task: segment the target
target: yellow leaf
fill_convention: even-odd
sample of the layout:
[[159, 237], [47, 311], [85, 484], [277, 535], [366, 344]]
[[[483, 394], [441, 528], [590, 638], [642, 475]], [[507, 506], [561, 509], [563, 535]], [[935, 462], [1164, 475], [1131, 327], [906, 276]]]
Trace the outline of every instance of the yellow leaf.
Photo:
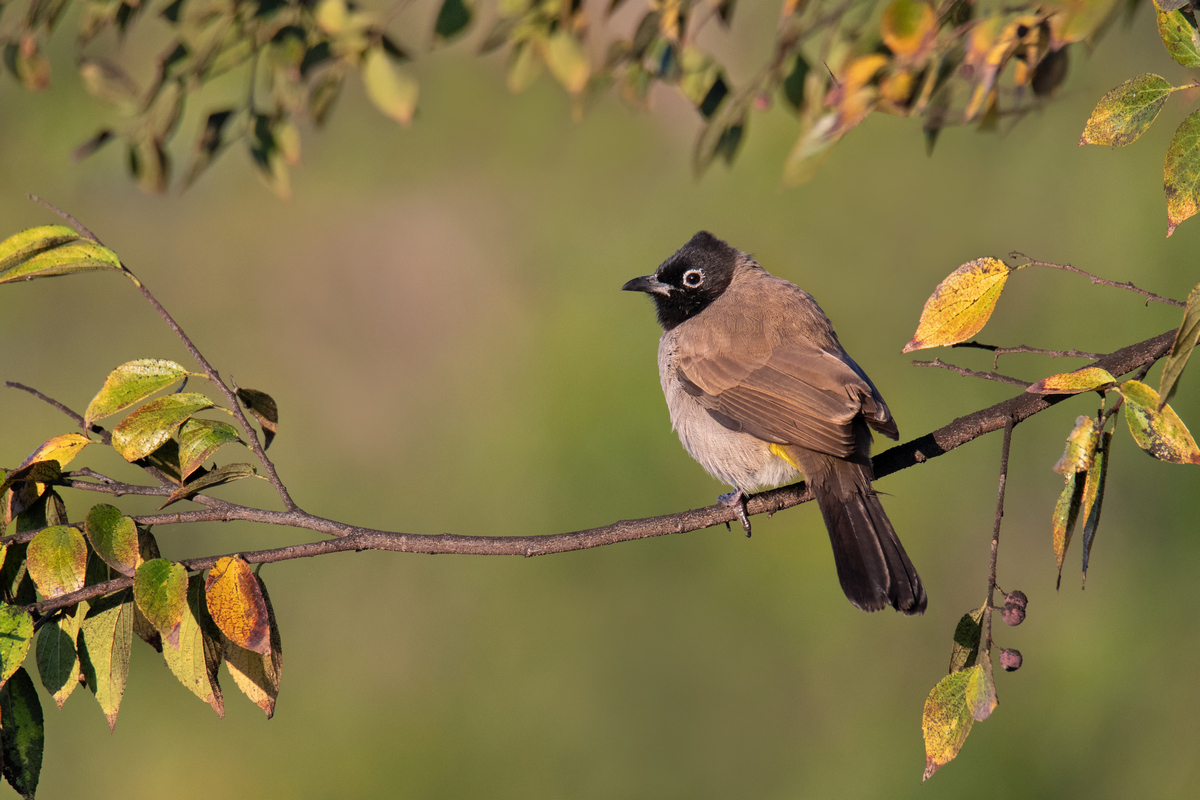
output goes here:
[[911, 340], [903, 347], [904, 352], [954, 344], [964, 341], [982, 329], [990, 317], [1008, 276], [1014, 269], [995, 258], [987, 257], [968, 262], [943, 280], [925, 304], [916, 332]]
[[1085, 472], [1089, 470], [1098, 444], [1099, 431], [1094, 419], [1088, 416], [1078, 416], [1075, 427], [1067, 439], [1064, 454], [1054, 466], [1054, 471], [1065, 476], [1071, 473]]
[[927, 780], [940, 768], [955, 758], [963, 745], [975, 720], [967, 698], [967, 687], [983, 669], [982, 665], [977, 664], [961, 671], [952, 673], [943, 678], [931, 691], [924, 706], [922, 724], [927, 760], [923, 780]]
[[1154, 458], [1172, 463], [1185, 464], [1200, 464], [1200, 452], [1189, 430], [1171, 407], [1165, 404], [1159, 412], [1159, 395], [1152, 388], [1138, 381], [1130, 380], [1120, 385], [1120, 390], [1125, 402], [1126, 419], [1131, 433], [1139, 446]]
[[60, 468], [64, 467], [74, 459], [83, 448], [91, 442], [88, 438], [80, 434], [71, 433], [54, 437], [48, 440], [40, 446], [20, 464], [18, 468], [30, 465], [35, 462], [53, 460], [59, 463]]
[[1056, 374], [1043, 379], [1028, 387], [1026, 392], [1036, 394], [1076, 394], [1091, 391], [1102, 391], [1116, 384], [1116, 379], [1104, 369], [1096, 367], [1089, 367], [1072, 372]]
[[578, 39], [567, 31], [561, 29], [547, 39], [545, 55], [546, 64], [553, 76], [573, 95], [579, 95], [587, 85], [590, 70], [587, 55]]
[[375, 47], [368, 50], [363, 65], [362, 76], [368, 97], [377, 108], [387, 116], [404, 125], [410, 124], [416, 107], [419, 93], [419, 83], [407, 71], [396, 67], [391, 63], [386, 53], [380, 48]]
[[931, 41], [936, 30], [936, 17], [933, 9], [928, 3], [911, 0], [895, 0], [884, 9], [881, 21], [881, 31], [884, 44], [897, 56], [909, 56], [916, 53]]

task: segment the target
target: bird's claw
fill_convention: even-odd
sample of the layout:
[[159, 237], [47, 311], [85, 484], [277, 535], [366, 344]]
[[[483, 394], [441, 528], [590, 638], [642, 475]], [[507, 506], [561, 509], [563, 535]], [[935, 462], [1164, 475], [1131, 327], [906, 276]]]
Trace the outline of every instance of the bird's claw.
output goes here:
[[751, 536], [751, 524], [746, 511], [746, 501], [748, 496], [744, 491], [737, 491], [720, 495], [718, 499], [721, 504], [735, 509], [739, 520], [746, 534], [747, 539]]

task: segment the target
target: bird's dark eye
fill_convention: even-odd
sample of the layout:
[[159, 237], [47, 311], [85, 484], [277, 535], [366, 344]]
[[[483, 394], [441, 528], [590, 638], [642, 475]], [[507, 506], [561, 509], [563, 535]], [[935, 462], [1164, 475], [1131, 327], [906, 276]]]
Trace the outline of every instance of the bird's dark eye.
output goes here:
[[690, 269], [683, 274], [682, 281], [685, 286], [690, 288], [694, 288], [698, 287], [702, 284], [704, 279], [702, 271], [697, 269]]

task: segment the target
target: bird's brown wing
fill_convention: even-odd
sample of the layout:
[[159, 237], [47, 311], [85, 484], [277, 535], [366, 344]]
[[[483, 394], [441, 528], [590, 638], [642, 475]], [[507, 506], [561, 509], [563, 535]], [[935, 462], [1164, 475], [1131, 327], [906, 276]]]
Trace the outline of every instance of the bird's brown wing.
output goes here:
[[[897, 430], [886, 403], [845, 352], [831, 353], [804, 339], [791, 339], [770, 349], [737, 347], [737, 342], [722, 343], [727, 347], [680, 347], [677, 363], [686, 390], [700, 402], [718, 422], [730, 429], [744, 431], [766, 441], [797, 446], [841, 458], [852, 456], [857, 449], [852, 421], [861, 413], [874, 428], [894, 438]], [[739, 353], [736, 361], [726, 354]]]

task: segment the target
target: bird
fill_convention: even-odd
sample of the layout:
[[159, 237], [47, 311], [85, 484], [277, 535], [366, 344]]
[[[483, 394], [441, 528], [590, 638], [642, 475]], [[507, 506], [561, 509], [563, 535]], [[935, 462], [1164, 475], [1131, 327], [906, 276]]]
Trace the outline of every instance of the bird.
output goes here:
[[872, 485], [871, 429], [897, 440], [899, 428], [879, 391], [841, 345], [831, 323], [812, 296], [787, 280], [771, 275], [750, 256], [708, 232], [700, 231], [649, 275], [630, 279], [621, 289], [646, 293], [653, 301], [663, 333], [657, 350], [660, 378], [672, 425], [687, 452], [712, 476], [734, 488], [719, 501], [735, 509], [748, 537], [751, 529], [744, 503], [753, 490], [790, 483], [802, 474], [816, 499], [829, 534], [840, 584], [851, 604], [868, 612], [890, 606], [907, 615], [922, 614], [927, 606], [926, 592]]

